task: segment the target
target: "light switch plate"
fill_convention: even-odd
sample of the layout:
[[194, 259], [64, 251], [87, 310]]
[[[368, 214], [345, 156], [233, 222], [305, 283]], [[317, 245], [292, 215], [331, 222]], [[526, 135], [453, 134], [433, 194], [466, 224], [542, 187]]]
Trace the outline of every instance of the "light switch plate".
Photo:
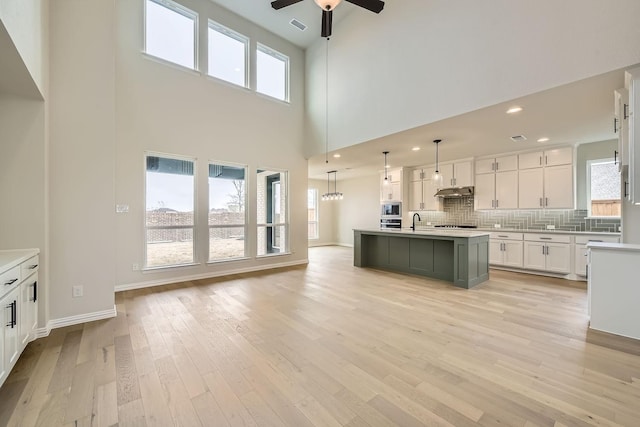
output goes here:
[[549, 230], [555, 230], [555, 225], [549, 224], [547, 226], [546, 224], [546, 229]]
[[494, 228], [501, 228], [501, 224], [494, 224]]
[[129, 211], [129, 205], [123, 204], [117, 204], [116, 207], [116, 213], [128, 213]]

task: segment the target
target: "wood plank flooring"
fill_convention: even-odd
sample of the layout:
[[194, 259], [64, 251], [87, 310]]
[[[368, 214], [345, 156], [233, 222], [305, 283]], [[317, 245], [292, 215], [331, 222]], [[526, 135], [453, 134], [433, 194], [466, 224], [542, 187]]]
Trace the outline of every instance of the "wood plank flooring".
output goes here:
[[116, 294], [117, 318], [53, 330], [50, 336], [30, 344], [0, 391], [0, 425], [19, 426], [451, 426], [640, 426], [640, 343], [587, 332], [586, 290], [568, 281], [492, 270], [490, 281], [470, 290], [458, 289], [445, 282], [353, 267], [351, 249], [335, 247], [311, 248], [309, 266], [177, 284]]

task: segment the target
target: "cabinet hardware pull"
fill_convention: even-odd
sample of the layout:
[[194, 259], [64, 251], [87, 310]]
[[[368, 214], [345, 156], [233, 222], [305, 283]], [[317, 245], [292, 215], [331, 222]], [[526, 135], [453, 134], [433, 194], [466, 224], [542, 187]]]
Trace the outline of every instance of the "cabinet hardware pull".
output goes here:
[[9, 281], [5, 282], [4, 286], [5, 285], [6, 286], [10, 285], [14, 283], [19, 279], [16, 278], [14, 279], [13, 279]]
[[495, 170], [496, 163], [494, 163], [496, 162], [492, 163], [492, 168], [491, 166], [492, 171], [496, 171]]
[[506, 244], [504, 243], [502, 243], [502, 251], [506, 251]]
[[552, 240], [552, 238], [548, 237], [540, 237], [541, 240]]
[[545, 255], [545, 247], [543, 244], [542, 249], [542, 254]]
[[37, 302], [37, 286], [38, 282], [37, 281], [33, 283], [33, 301], [34, 303]]
[[499, 206], [499, 200], [496, 200], [496, 206], [494, 207], [498, 208]]
[[618, 151], [616, 150], [614, 150], [614, 164], [617, 165], [618, 165]]
[[545, 155], [545, 165], [549, 164], [548, 163], [548, 157], [549, 156]]
[[31, 265], [27, 268], [30, 270], [32, 270], [38, 267], [38, 264], [34, 264], [32, 265]]
[[539, 202], [539, 203], [542, 208], [543, 204], [543, 199], [541, 198], [540, 197]]
[[614, 133], [617, 133], [618, 129], [617, 124], [618, 119], [616, 118], [614, 118]]
[[629, 196], [629, 190], [628, 192], [629, 182], [627, 181], [625, 181], [625, 192], [624, 196], [625, 198]]
[[492, 200], [492, 208], [496, 207], [495, 206], [495, 200]]
[[499, 169], [499, 162], [496, 162], [495, 165], [495, 171], [498, 171]]
[[629, 118], [628, 109], [629, 105], [628, 104], [624, 104], [623, 113], [623, 117], [625, 120]]
[[539, 159], [539, 164], [542, 165], [542, 156], [540, 156]]
[[590, 239], [587, 241], [592, 242], [603, 242], [603, 240], [592, 240]]
[[548, 206], [548, 199], [549, 198], [545, 197], [545, 206]]
[[498, 237], [504, 238], [508, 238], [508, 236], [506, 235], [498, 235]]

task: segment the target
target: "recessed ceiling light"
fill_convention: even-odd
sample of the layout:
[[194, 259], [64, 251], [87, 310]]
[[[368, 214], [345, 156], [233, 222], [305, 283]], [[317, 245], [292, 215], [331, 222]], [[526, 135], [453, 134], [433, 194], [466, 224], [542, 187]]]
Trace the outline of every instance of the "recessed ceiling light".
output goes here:
[[339, 158], [342, 156], [338, 153], [337, 153], [332, 156], [335, 158]]
[[523, 108], [518, 106], [515, 106], [510, 108], [505, 112], [508, 114], [512, 114], [520, 112], [524, 109]]
[[419, 151], [420, 149], [420, 147], [414, 147], [413, 146], [412, 151]]
[[549, 141], [549, 138], [545, 137], [538, 139], [537, 142], [541, 142], [540, 143]]

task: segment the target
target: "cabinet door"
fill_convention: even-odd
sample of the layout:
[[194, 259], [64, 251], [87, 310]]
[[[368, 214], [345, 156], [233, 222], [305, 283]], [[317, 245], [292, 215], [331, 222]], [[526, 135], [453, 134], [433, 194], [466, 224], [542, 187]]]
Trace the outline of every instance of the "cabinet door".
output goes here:
[[546, 208], [562, 208], [573, 209], [574, 205], [573, 192], [573, 169], [571, 164], [559, 166], [547, 167], [544, 170], [544, 203]]
[[562, 243], [546, 243], [547, 250], [546, 263], [546, 270], [551, 272], [564, 273], [570, 273], [571, 267], [570, 263], [571, 257], [570, 253], [571, 253], [570, 245]]
[[409, 198], [410, 196], [409, 205], [409, 210], [412, 211], [423, 210], [423, 181], [413, 181], [409, 183], [410, 191]]
[[546, 254], [545, 243], [537, 242], [532, 242], [524, 241], [524, 252], [523, 250], [524, 257], [523, 264], [524, 268], [532, 269], [537, 270], [546, 270]]
[[543, 152], [534, 152], [532, 153], [524, 153], [518, 155], [518, 166], [520, 170], [534, 168], [538, 168], [543, 166]]
[[450, 164], [443, 164], [439, 165], [439, 170], [443, 177], [443, 181], [442, 188], [449, 188], [453, 186], [454, 178], [454, 166], [451, 162]]
[[497, 172], [516, 171], [518, 168], [518, 155], [512, 155], [510, 156], [506, 156], [500, 157], [495, 159], [496, 163], [495, 170]]
[[475, 194], [474, 195], [475, 209], [479, 210], [488, 209], [493, 209], [495, 206], [495, 174], [491, 173], [492, 174], [481, 174], [476, 176]]
[[499, 172], [495, 174], [495, 204], [497, 209], [514, 209], [518, 208], [518, 172], [514, 170], [513, 171]]
[[443, 199], [439, 197], [434, 196], [437, 190], [433, 186], [431, 180], [423, 180], [423, 210], [434, 211], [442, 211], [443, 207]]
[[411, 172], [411, 180], [414, 181], [419, 181], [423, 179], [424, 177], [422, 168], [416, 168], [418, 169], [413, 169]]
[[575, 247], [575, 260], [574, 264], [575, 274], [582, 276], [587, 276], [587, 250], [586, 245], [576, 244]]
[[493, 158], [489, 159], [484, 159], [476, 160], [475, 165], [475, 173], [478, 174], [493, 173], [495, 168], [495, 160], [496, 159]]
[[521, 209], [529, 209], [542, 208], [543, 198], [543, 168], [533, 168], [535, 169], [518, 170], [518, 207]]
[[402, 180], [402, 169], [390, 169], [388, 172], [388, 180], [392, 182], [401, 182]]
[[466, 161], [462, 162], [454, 163], [454, 173], [453, 186], [458, 187], [473, 186], [473, 165], [472, 161]]
[[504, 252], [503, 250], [504, 262], [503, 260], [505, 266], [521, 268], [523, 267], [523, 241], [510, 241], [506, 240], [508, 241], [504, 241]]
[[545, 150], [544, 153], [544, 166], [551, 166], [571, 164], [573, 159], [573, 149], [574, 148], [570, 147], [557, 148], [559, 149]]
[[22, 283], [20, 287], [20, 292], [19, 313], [20, 311], [19, 333], [21, 349], [29, 342], [35, 329], [37, 326], [37, 312], [36, 299], [37, 275], [32, 276]]
[[[17, 359], [20, 353], [19, 340], [19, 323], [20, 315], [19, 311], [20, 287], [16, 287], [13, 291], [3, 298], [2, 302], [0, 302], [0, 308], [3, 312], [2, 317], [2, 324], [4, 339], [4, 357], [5, 367], [12, 366]], [[16, 324], [12, 324], [12, 316], [15, 316]]]
[[489, 247], [489, 263], [495, 265], [502, 265], [503, 263], [502, 240], [490, 240]]
[[402, 187], [400, 182], [398, 182], [394, 181], [393, 183], [392, 181], [390, 185], [391, 189], [391, 199], [389, 200], [398, 201], [402, 201]]

